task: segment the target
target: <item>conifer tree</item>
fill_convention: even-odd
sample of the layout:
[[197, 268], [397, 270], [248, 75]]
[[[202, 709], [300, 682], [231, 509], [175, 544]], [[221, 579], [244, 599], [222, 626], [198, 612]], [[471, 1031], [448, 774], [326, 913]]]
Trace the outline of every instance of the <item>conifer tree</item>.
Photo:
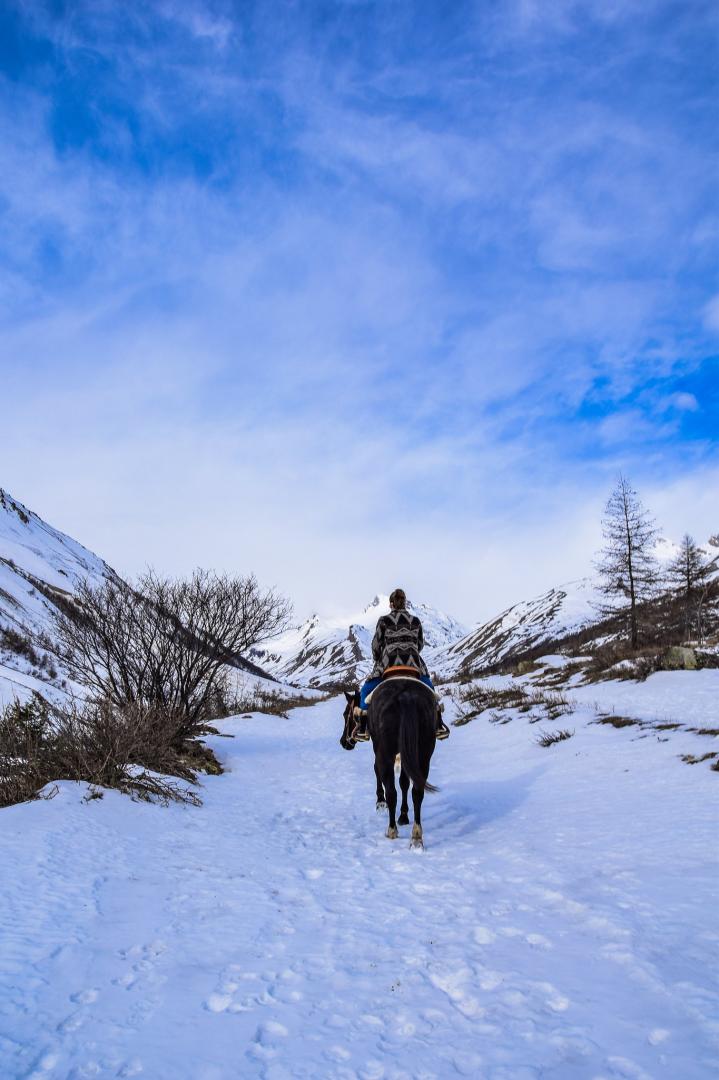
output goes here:
[[636, 492], [621, 474], [606, 506], [602, 524], [604, 543], [596, 563], [599, 579], [599, 591], [602, 598], [597, 606], [603, 615], [622, 614], [626, 616], [631, 646], [636, 649], [639, 639], [638, 608], [655, 595], [658, 576], [657, 564], [654, 553], [657, 531], [653, 520], [642, 504]]
[[689, 638], [693, 614], [700, 615], [700, 607], [706, 593], [706, 589], [717, 570], [716, 560], [712, 560], [703, 549], [699, 547], [688, 533], [682, 539], [678, 553], [668, 566], [666, 572], [667, 580], [670, 590], [676, 594], [681, 602], [684, 613], [684, 636]]

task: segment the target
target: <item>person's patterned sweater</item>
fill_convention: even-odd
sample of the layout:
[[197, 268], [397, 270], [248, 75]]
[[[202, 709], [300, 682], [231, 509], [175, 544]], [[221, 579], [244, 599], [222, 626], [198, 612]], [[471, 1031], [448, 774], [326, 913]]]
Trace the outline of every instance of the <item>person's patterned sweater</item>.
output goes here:
[[375, 663], [369, 678], [380, 678], [388, 667], [403, 666], [415, 669], [421, 675], [428, 675], [428, 669], [420, 654], [424, 644], [423, 632], [420, 619], [405, 609], [393, 611], [379, 618], [372, 644], [372, 652]]

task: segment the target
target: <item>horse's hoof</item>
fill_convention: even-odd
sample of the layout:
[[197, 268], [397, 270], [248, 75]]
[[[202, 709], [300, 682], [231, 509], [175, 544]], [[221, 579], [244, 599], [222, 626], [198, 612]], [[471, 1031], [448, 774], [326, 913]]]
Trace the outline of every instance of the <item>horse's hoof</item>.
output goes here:
[[387, 811], [387, 806], [386, 802], [382, 801], [378, 801], [376, 804], [376, 809], [377, 813], [383, 813]]
[[409, 825], [409, 819], [408, 815], [401, 814], [398, 819], [398, 825], [403, 826]]
[[424, 851], [424, 841], [420, 838], [412, 838], [409, 845], [411, 850], [420, 851]]
[[386, 837], [390, 839], [397, 839], [399, 835], [398, 830], [396, 826], [395, 827], [389, 826], [386, 832]]

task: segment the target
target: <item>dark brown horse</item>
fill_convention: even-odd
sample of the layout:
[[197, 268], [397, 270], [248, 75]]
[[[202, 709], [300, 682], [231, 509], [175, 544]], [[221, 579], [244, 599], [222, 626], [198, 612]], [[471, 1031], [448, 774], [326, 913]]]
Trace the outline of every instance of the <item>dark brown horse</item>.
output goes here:
[[[385, 803], [390, 816], [386, 836], [391, 839], [399, 837], [397, 825], [409, 824], [407, 794], [411, 782], [414, 813], [411, 848], [423, 848], [421, 808], [425, 791], [437, 791], [427, 780], [436, 739], [436, 706], [434, 694], [416, 679], [390, 679], [380, 684], [371, 697], [368, 714], [368, 729], [374, 747], [377, 788], [377, 809], [384, 809]], [[344, 715], [345, 725], [341, 743], [347, 750], [355, 746], [352, 736], [354, 725], [353, 709], [359, 695], [345, 692], [347, 703]], [[399, 820], [396, 816], [397, 794], [395, 783], [395, 760], [399, 753], [401, 762], [400, 783], [402, 798]]]

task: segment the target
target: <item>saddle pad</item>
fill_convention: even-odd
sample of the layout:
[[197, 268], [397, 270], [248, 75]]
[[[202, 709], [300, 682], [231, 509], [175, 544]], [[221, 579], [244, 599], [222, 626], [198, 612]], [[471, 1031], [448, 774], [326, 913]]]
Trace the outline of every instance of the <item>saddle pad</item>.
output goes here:
[[369, 704], [374, 696], [381, 687], [395, 681], [408, 681], [423, 686], [427, 691], [431, 693], [436, 700], [439, 700], [439, 695], [436, 690], [430, 687], [425, 683], [421, 682], [416, 676], [406, 676], [396, 675], [382, 682], [366, 697], [366, 703]]

